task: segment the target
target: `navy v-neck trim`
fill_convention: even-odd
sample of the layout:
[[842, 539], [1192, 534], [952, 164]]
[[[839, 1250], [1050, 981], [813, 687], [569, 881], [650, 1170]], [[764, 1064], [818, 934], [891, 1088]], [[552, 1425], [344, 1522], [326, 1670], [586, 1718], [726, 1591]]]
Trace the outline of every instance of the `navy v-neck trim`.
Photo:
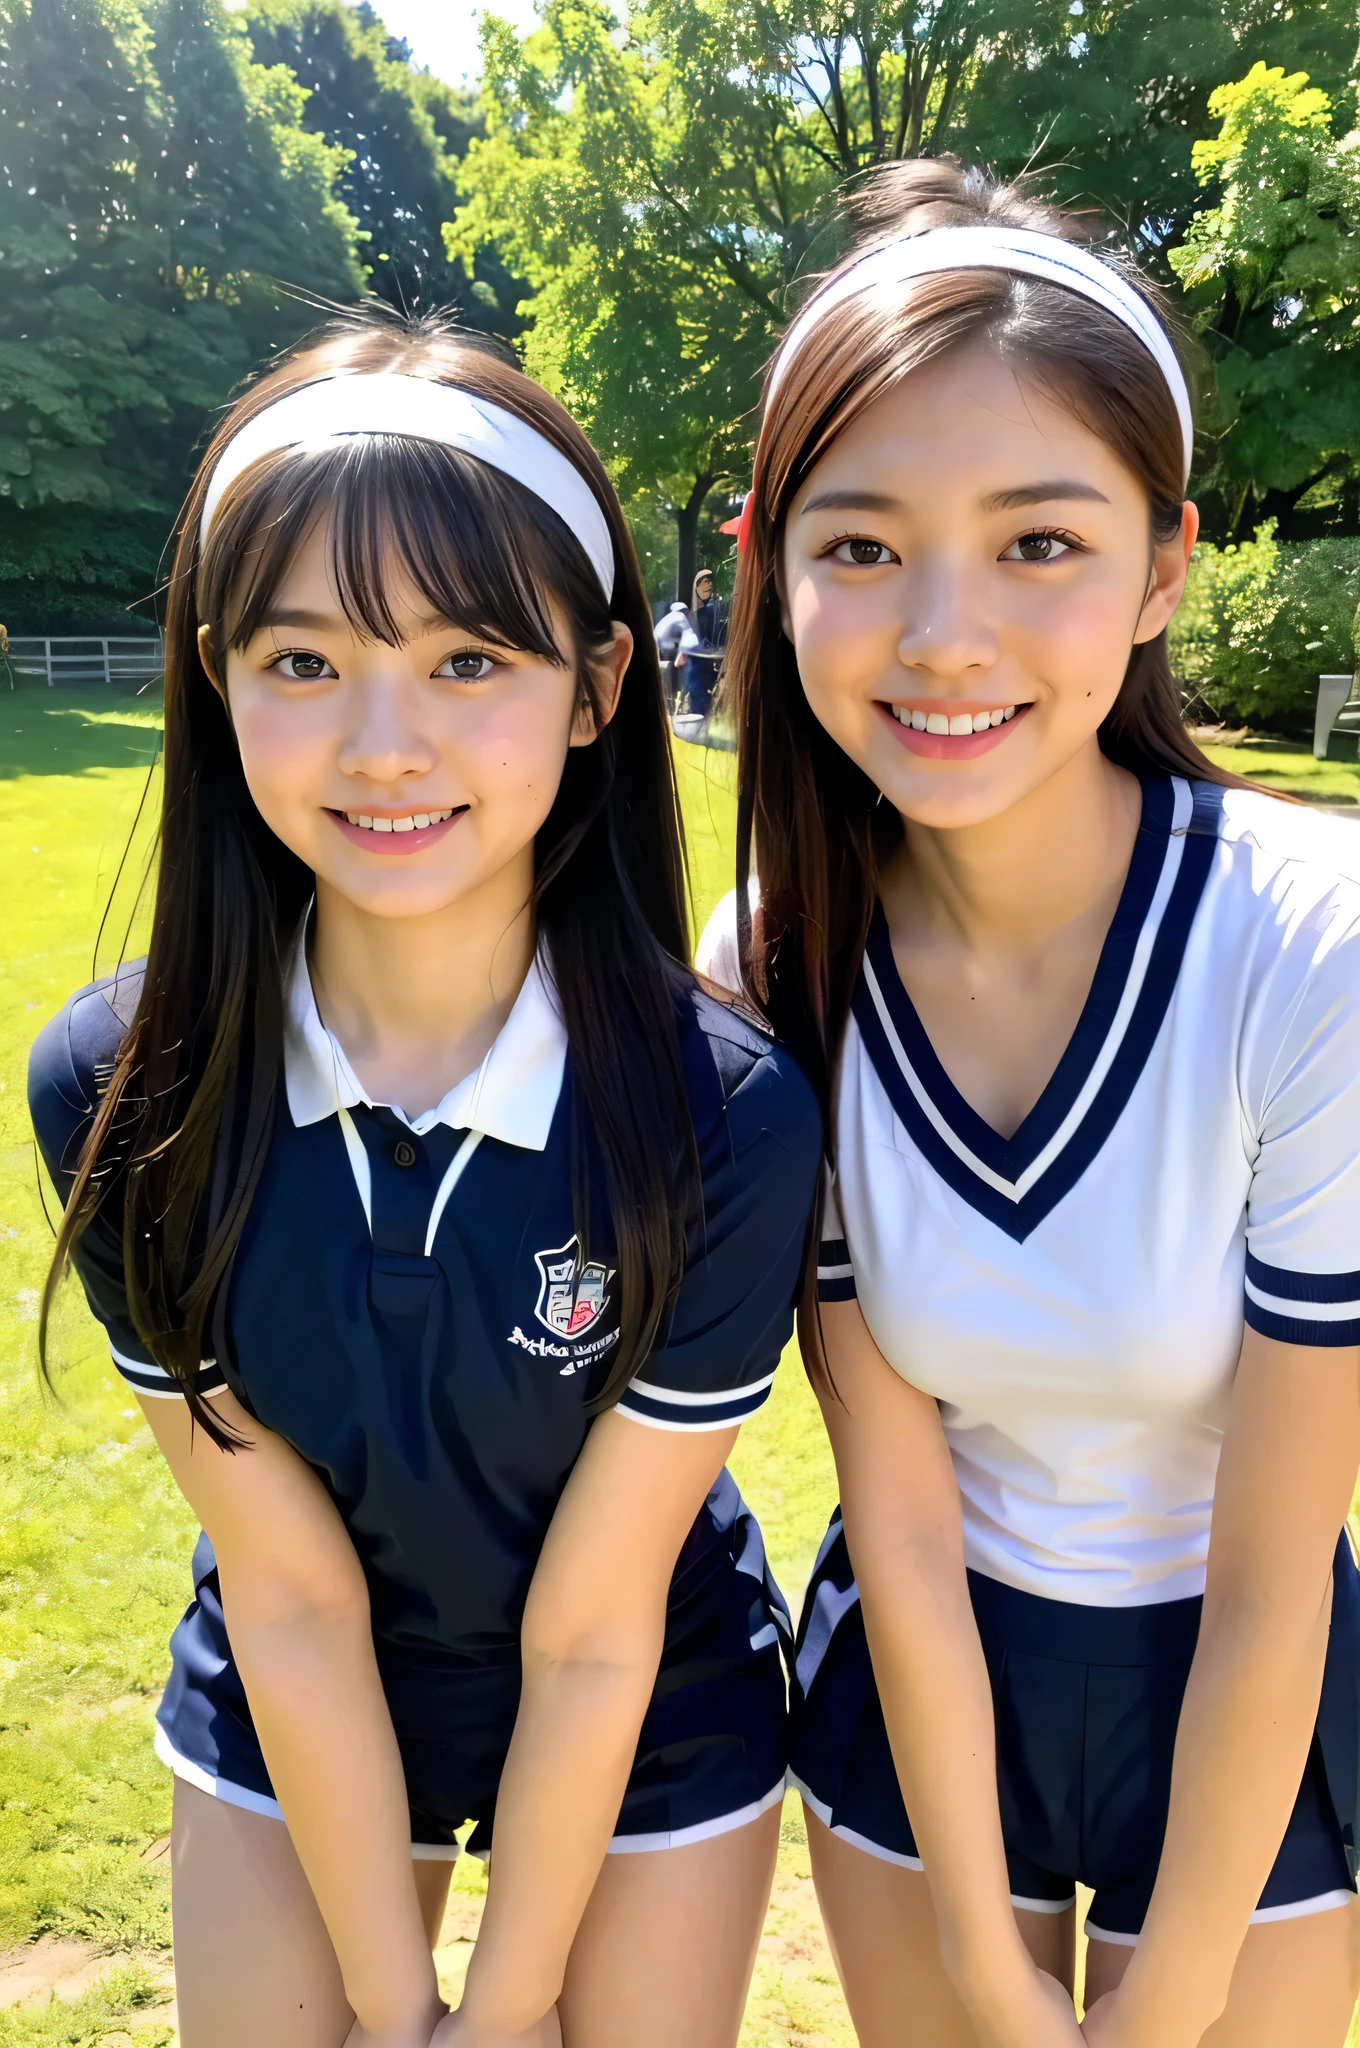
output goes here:
[[[1195, 784], [1187, 823], [1175, 830], [1176, 785], [1166, 777], [1144, 782], [1142, 815], [1129, 870], [1076, 1028], [1039, 1100], [1010, 1139], [1003, 1138], [966, 1102], [943, 1069], [897, 971], [881, 906], [875, 912], [852, 1008], [876, 1071], [900, 1120], [943, 1180], [1007, 1233], [1021, 1242], [1078, 1180], [1112, 1131], [1141, 1073], [1166, 1013], [1217, 840], [1222, 791], [1209, 784]], [[1145, 931], [1155, 914], [1157, 922], [1139, 988], [1108, 1067], [1083, 1115], [1043, 1170], [1022, 1191], [1018, 1186], [1061, 1130], [1104, 1055], [1127, 993]]]

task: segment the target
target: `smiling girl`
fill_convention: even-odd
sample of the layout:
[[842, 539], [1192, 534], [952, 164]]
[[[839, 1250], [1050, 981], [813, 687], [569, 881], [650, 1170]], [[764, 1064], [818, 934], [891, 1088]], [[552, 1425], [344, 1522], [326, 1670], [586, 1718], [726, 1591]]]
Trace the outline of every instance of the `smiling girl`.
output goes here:
[[[1354, 1880], [1360, 1593], [1343, 1527], [1360, 1458], [1360, 838], [1214, 770], [1184, 732], [1165, 641], [1195, 539], [1189, 395], [1153, 289], [1116, 259], [1081, 247], [1079, 223], [947, 161], [885, 171], [856, 201], [862, 243], [792, 323], [768, 378], [729, 657], [741, 744], [740, 888], [701, 946], [701, 965], [754, 996], [821, 1085], [833, 1127], [835, 1178], [824, 1198], [819, 1309], [803, 1319], [842, 1486], [799, 1631], [792, 1745], [820, 1899], [863, 2048], [1034, 2048], [1079, 2040], [1071, 2000], [1075, 1885], [1091, 1886], [1085, 2039], [1104, 2048], [1341, 2048], [1357, 1986]], [[738, 920], [750, 867], [761, 876], [757, 911]]]
[[[76, 994], [34, 1047], [30, 1099], [42, 1151], [66, 1202], [52, 1282], [69, 1256], [203, 1532], [156, 1743], [176, 1775], [172, 1850], [179, 2029], [185, 2048], [410, 2048], [735, 2043], [773, 1865], [784, 1765], [779, 1606], [755, 1527], [723, 1466], [740, 1421], [763, 1403], [790, 1328], [820, 1142], [816, 1102], [790, 1061], [687, 974], [683, 857], [666, 722], [645, 594], [617, 502], [585, 438], [541, 389], [437, 323], [354, 322], [249, 388], [219, 429], [190, 498], [169, 597], [163, 846], [148, 960]], [[463, 1824], [495, 1869], [462, 2005], [445, 2018], [430, 1954]]]

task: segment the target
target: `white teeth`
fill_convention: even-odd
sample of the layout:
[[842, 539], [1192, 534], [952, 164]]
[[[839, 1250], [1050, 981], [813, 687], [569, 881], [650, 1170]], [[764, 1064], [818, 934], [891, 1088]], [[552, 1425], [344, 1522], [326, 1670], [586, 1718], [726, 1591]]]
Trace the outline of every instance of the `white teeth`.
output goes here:
[[453, 809], [428, 813], [419, 813], [403, 818], [374, 817], [367, 814], [344, 813], [347, 822], [358, 828], [383, 832], [406, 832], [423, 829], [442, 822], [453, 816]]
[[947, 735], [950, 728], [950, 721], [944, 714], [933, 712], [927, 715], [925, 729], [928, 733], [940, 735]]
[[910, 722], [913, 729], [917, 731], [925, 731], [927, 724], [927, 715], [919, 710], [915, 710], [910, 713]]
[[1005, 720], [1010, 720], [1014, 718], [1017, 706], [1011, 705], [1005, 708], [1003, 716]]
[[972, 715], [964, 713], [950, 717], [948, 721], [948, 730], [951, 736], [959, 736], [971, 734], [974, 730]]

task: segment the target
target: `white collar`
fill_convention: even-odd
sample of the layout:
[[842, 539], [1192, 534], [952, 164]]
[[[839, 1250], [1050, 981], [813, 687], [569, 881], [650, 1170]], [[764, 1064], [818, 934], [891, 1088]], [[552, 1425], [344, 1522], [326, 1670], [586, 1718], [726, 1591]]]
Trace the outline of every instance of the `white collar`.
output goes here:
[[438, 1125], [474, 1132], [528, 1149], [544, 1150], [562, 1083], [568, 1039], [542, 949], [534, 959], [506, 1022], [479, 1067], [449, 1090], [439, 1103], [413, 1119], [393, 1105], [376, 1105], [355, 1075], [339, 1041], [320, 1019], [307, 965], [305, 935], [309, 920], [305, 920], [286, 974], [284, 1037], [285, 1081], [289, 1112], [298, 1129], [357, 1105], [388, 1107], [418, 1136]]

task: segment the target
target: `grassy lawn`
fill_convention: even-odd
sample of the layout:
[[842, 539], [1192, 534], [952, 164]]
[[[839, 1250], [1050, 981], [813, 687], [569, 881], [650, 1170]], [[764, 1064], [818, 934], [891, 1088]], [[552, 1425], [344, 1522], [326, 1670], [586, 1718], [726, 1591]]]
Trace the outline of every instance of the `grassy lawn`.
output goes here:
[[[152, 848], [158, 715], [137, 700], [97, 692], [0, 692], [0, 873], [5, 879], [0, 966], [0, 1519], [6, 1535], [0, 1569], [0, 1962], [14, 1943], [64, 1987], [60, 2000], [8, 2005], [0, 1969], [0, 2048], [168, 2048], [175, 2038], [168, 1977], [168, 1882], [163, 1847], [169, 1816], [170, 1779], [151, 1754], [152, 1710], [165, 1674], [167, 1638], [185, 1600], [193, 1525], [107, 1357], [75, 1288], [64, 1291], [53, 1336], [55, 1394], [41, 1390], [35, 1358], [36, 1307], [52, 1239], [39, 1196], [24, 1098], [24, 1064], [33, 1034], [95, 967], [96, 932], [113, 893], [97, 966], [138, 951], [147, 905], [138, 899]], [[741, 2048], [849, 2048], [853, 2040], [815, 1911], [801, 1821], [789, 1803], [776, 1883]], [[829, 1452], [796, 1356], [789, 1355], [770, 1404], [742, 1434], [733, 1469], [763, 1523], [775, 1571], [796, 1605], [835, 1495]], [[677, 761], [690, 845], [696, 932], [730, 884], [735, 813], [733, 757], [678, 744]], [[1360, 771], [1264, 741], [1214, 751], [1227, 765], [1321, 798], [1360, 793]], [[457, 1989], [470, 1954], [484, 1890], [479, 1865], [459, 1865], [438, 1959], [447, 1989]]]

